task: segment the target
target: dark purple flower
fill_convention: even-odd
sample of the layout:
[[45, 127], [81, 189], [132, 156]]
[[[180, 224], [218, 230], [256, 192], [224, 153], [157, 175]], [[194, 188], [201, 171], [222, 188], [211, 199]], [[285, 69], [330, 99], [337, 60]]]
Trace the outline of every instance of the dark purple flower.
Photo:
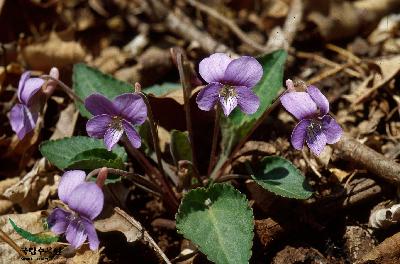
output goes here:
[[96, 250], [99, 245], [99, 240], [94, 226], [93, 221], [102, 211], [104, 203], [104, 195], [100, 187], [98, 187], [94, 182], [85, 182], [86, 175], [84, 171], [76, 170], [72, 170], [64, 173], [59, 184], [58, 191], [58, 195], [61, 201], [69, 207], [69, 210], [65, 210], [60, 208], [55, 208], [48, 218], [48, 222], [52, 231], [59, 235], [65, 233], [67, 241], [75, 248], [79, 248], [85, 241], [88, 237], [89, 245], [91, 250]]
[[329, 103], [327, 99], [320, 91], [317, 87], [309, 85], [306, 92], [288, 92], [282, 96], [280, 100], [285, 109], [298, 119], [299, 122], [294, 129], [291, 136], [291, 142], [294, 148], [298, 150], [302, 150], [305, 141], [312, 152], [318, 156], [323, 150], [326, 144], [333, 144], [339, 141], [343, 131], [338, 123], [328, 114], [329, 110]]
[[244, 56], [234, 60], [224, 53], [216, 53], [202, 60], [199, 65], [199, 72], [202, 77], [208, 84], [205, 88], [200, 91], [196, 99], [197, 104], [201, 110], [210, 111], [216, 104], [218, 100], [221, 104], [224, 113], [227, 117], [238, 104], [243, 113], [252, 114], [256, 112], [259, 106], [259, 99], [252, 89], [260, 80], [263, 74], [263, 69], [259, 62], [252, 57]]
[[19, 139], [23, 139], [25, 135], [34, 129], [38, 118], [42, 103], [43, 95], [42, 93], [38, 93], [45, 82], [43, 79], [37, 78], [30, 78], [30, 73], [31, 72], [27, 71], [22, 74], [19, 82], [18, 91], [18, 98], [20, 102], [11, 109], [9, 117], [11, 126], [13, 130], [17, 135]]
[[119, 141], [124, 132], [134, 148], [139, 148], [141, 144], [141, 140], [140, 136], [133, 126], [145, 123], [147, 115], [147, 108], [143, 100], [139, 94], [127, 93], [115, 97], [112, 101], [100, 94], [91, 94], [85, 101], [85, 106], [94, 117], [87, 122], [86, 127], [87, 132], [90, 137], [99, 138], [104, 138], [104, 143], [107, 149], [111, 150], [115, 144]]

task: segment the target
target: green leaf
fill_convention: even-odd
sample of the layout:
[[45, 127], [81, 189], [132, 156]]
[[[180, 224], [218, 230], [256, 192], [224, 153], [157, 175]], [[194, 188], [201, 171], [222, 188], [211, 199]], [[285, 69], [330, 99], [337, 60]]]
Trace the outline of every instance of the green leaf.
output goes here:
[[166, 95], [177, 90], [182, 89], [180, 83], [176, 83], [166, 82], [159, 85], [154, 85], [143, 89], [143, 91], [146, 95], [150, 95], [151, 94], [157, 97], [161, 97]]
[[176, 223], [178, 231], [186, 237], [198, 245], [201, 251], [206, 254], [209, 260], [219, 264], [243, 264], [248, 263], [251, 256], [251, 251], [253, 235], [253, 216], [252, 211], [245, 196], [228, 184], [214, 184], [209, 189], [199, 188], [190, 191], [183, 198], [176, 217]]
[[[59, 168], [64, 169], [72, 166], [75, 168], [79, 168], [75, 166], [78, 162], [82, 168], [79, 169], [85, 169], [84, 167], [91, 169], [94, 167], [97, 168], [109, 165], [113, 166], [115, 168], [123, 168], [123, 162], [126, 161], [127, 155], [123, 147], [117, 146], [110, 152], [105, 149], [103, 141], [99, 139], [81, 136], [75, 136], [77, 137], [65, 138], [57, 140], [45, 141], [40, 145], [40, 150], [43, 156], [47, 158], [50, 162]], [[87, 160], [87, 164], [81, 163]]]
[[40, 244], [50, 244], [55, 242], [58, 241], [59, 237], [57, 236], [51, 236], [43, 234], [33, 234], [19, 227], [9, 218], [9, 220], [14, 230], [20, 235], [29, 241]]
[[171, 139], [170, 148], [171, 154], [175, 163], [176, 164], [177, 164], [179, 160], [185, 160], [192, 161], [192, 157], [191, 146], [188, 135], [188, 132], [183, 132], [176, 130], [172, 130], [171, 133]]
[[[116, 79], [110, 75], [105, 74], [98, 70], [94, 68], [88, 66], [82, 63], [74, 64], [73, 71], [73, 88], [78, 96], [83, 100], [90, 95], [94, 93], [99, 93], [110, 99], [112, 99], [120, 94], [133, 92], [134, 90], [133, 86], [128, 83]], [[83, 104], [77, 103], [78, 108], [81, 114], [85, 117], [90, 118], [91, 114], [86, 110]]]
[[228, 118], [222, 118], [221, 123], [221, 131], [222, 137], [221, 144], [223, 151], [223, 155], [227, 157], [241, 138], [245, 137], [251, 130], [259, 118], [261, 118], [263, 114], [271, 105], [274, 99], [276, 98], [279, 91], [282, 86], [284, 65], [287, 55], [287, 53], [283, 50], [279, 50], [272, 53], [264, 55], [258, 58], [257, 59], [263, 67], [263, 76], [259, 83], [252, 89], [256, 93], [260, 100], [260, 106], [256, 113], [249, 115], [243, 113], [240, 109], [236, 108]]
[[289, 198], [304, 199], [309, 198], [312, 194], [311, 188], [307, 183], [305, 178], [299, 170], [289, 161], [283, 158], [276, 156], [269, 156], [263, 158], [259, 167], [252, 177], [259, 185], [268, 190], [278, 195]]

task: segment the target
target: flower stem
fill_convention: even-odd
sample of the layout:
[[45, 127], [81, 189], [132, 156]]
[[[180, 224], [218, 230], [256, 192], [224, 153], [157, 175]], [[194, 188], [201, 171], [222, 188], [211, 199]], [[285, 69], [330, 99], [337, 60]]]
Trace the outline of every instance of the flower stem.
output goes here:
[[164, 177], [166, 177], [161, 158], [161, 152], [159, 144], [159, 139], [157, 129], [155, 123], [154, 117], [152, 112], [150, 104], [147, 97], [143, 92], [141, 92], [137, 93], [141, 96], [147, 106], [148, 120], [150, 127], [151, 137], [152, 135], [154, 149], [156, 153], [157, 161], [159, 169]]
[[271, 105], [256, 122], [252, 127], [250, 131], [243, 137], [235, 147], [233, 151], [230, 153], [229, 158], [226, 159], [218, 170], [214, 170], [212, 176], [211, 174], [211, 178], [215, 180], [219, 178], [225, 169], [232, 161], [235, 155], [242, 147], [246, 142], [251, 135], [257, 128], [268, 116], [275, 108], [279, 105], [281, 96], [285, 94], [286, 92], [287, 91], [283, 91]]
[[[159, 186], [158, 186], [144, 177], [138, 174], [132, 172], [128, 172], [123, 170], [111, 168], [106, 168], [108, 172], [108, 173], [118, 175], [131, 181], [137, 186], [149, 192], [158, 196], [160, 196], [160, 190]], [[87, 181], [92, 177], [100, 173], [102, 169], [103, 168], [99, 168], [92, 171], [85, 177]]]
[[126, 149], [141, 165], [145, 170], [148, 175], [153, 178], [156, 183], [160, 185], [164, 200], [165, 200], [167, 205], [171, 206], [171, 208], [174, 212], [178, 209], [179, 203], [171, 187], [168, 183], [164, 177], [157, 168], [153, 167], [152, 165], [146, 158], [139, 150], [134, 148], [127, 140], [128, 139], [123, 137], [122, 140]]
[[63, 82], [49, 75], [42, 75], [39, 77], [45, 80], [50, 80], [55, 81], [64, 92], [72, 99], [80, 103], [84, 104], [84, 101], [77, 95], [75, 93], [72, 88], [71, 88]]
[[188, 71], [188, 64], [183, 60], [185, 59], [184, 55], [180, 49], [174, 49], [173, 55], [176, 51], [176, 61], [180, 78], [181, 84], [182, 84], [184, 101], [185, 114], [186, 126], [188, 133], [191, 146], [191, 150], [193, 166], [197, 169], [197, 165], [194, 144], [194, 139], [192, 127], [190, 107], [191, 84], [190, 81], [190, 74]]
[[211, 173], [215, 163], [217, 145], [220, 127], [220, 118], [221, 108], [219, 104], [217, 104], [215, 114], [214, 128], [213, 129], [212, 144], [210, 157], [209, 164], [207, 173], [208, 177]]

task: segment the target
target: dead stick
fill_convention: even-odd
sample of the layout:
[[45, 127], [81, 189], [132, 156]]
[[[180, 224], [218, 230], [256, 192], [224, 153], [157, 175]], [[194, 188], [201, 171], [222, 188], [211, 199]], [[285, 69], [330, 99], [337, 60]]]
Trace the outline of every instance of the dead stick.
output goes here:
[[[0, 229], [0, 238], [9, 245], [22, 257], [26, 257], [26, 255], [19, 247], [4, 231]], [[32, 262], [28, 260], [27, 259], [28, 263], [32, 263]]]
[[209, 53], [218, 52], [226, 52], [231, 54], [235, 54], [233, 51], [223, 44], [220, 43], [213, 39], [206, 31], [202, 31], [195, 27], [191, 21], [192, 20], [182, 13], [178, 15], [173, 12], [159, 0], [149, 0], [150, 9], [150, 13], [163, 19], [166, 26], [170, 31], [180, 36], [188, 41], [194, 41], [198, 43], [203, 50]]
[[217, 11], [212, 8], [211, 8], [204, 4], [195, 0], [186, 0], [189, 4], [213, 17], [213, 18], [217, 20], [226, 26], [244, 43], [245, 43], [254, 49], [255, 51], [262, 52], [262, 53], [267, 51], [266, 47], [254, 41], [244, 32], [230, 19], [225, 17]]
[[369, 171], [382, 178], [390, 182], [400, 183], [400, 164], [393, 161], [387, 158], [381, 154], [359, 142], [358, 141], [347, 136], [343, 136], [341, 140], [333, 146], [341, 152], [341, 156], [342, 158], [355, 163], [362, 166]]

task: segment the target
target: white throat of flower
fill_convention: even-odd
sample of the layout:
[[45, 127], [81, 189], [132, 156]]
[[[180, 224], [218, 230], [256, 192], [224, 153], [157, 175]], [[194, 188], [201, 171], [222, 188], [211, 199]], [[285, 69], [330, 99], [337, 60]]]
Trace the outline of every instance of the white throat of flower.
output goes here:
[[120, 116], [113, 116], [111, 122], [107, 125], [111, 128], [115, 130], [121, 131], [123, 130], [122, 119]]
[[312, 119], [309, 125], [308, 125], [306, 129], [307, 137], [310, 142], [313, 142], [317, 140], [317, 135], [321, 133], [322, 129], [322, 124], [321, 120], [317, 119]]

